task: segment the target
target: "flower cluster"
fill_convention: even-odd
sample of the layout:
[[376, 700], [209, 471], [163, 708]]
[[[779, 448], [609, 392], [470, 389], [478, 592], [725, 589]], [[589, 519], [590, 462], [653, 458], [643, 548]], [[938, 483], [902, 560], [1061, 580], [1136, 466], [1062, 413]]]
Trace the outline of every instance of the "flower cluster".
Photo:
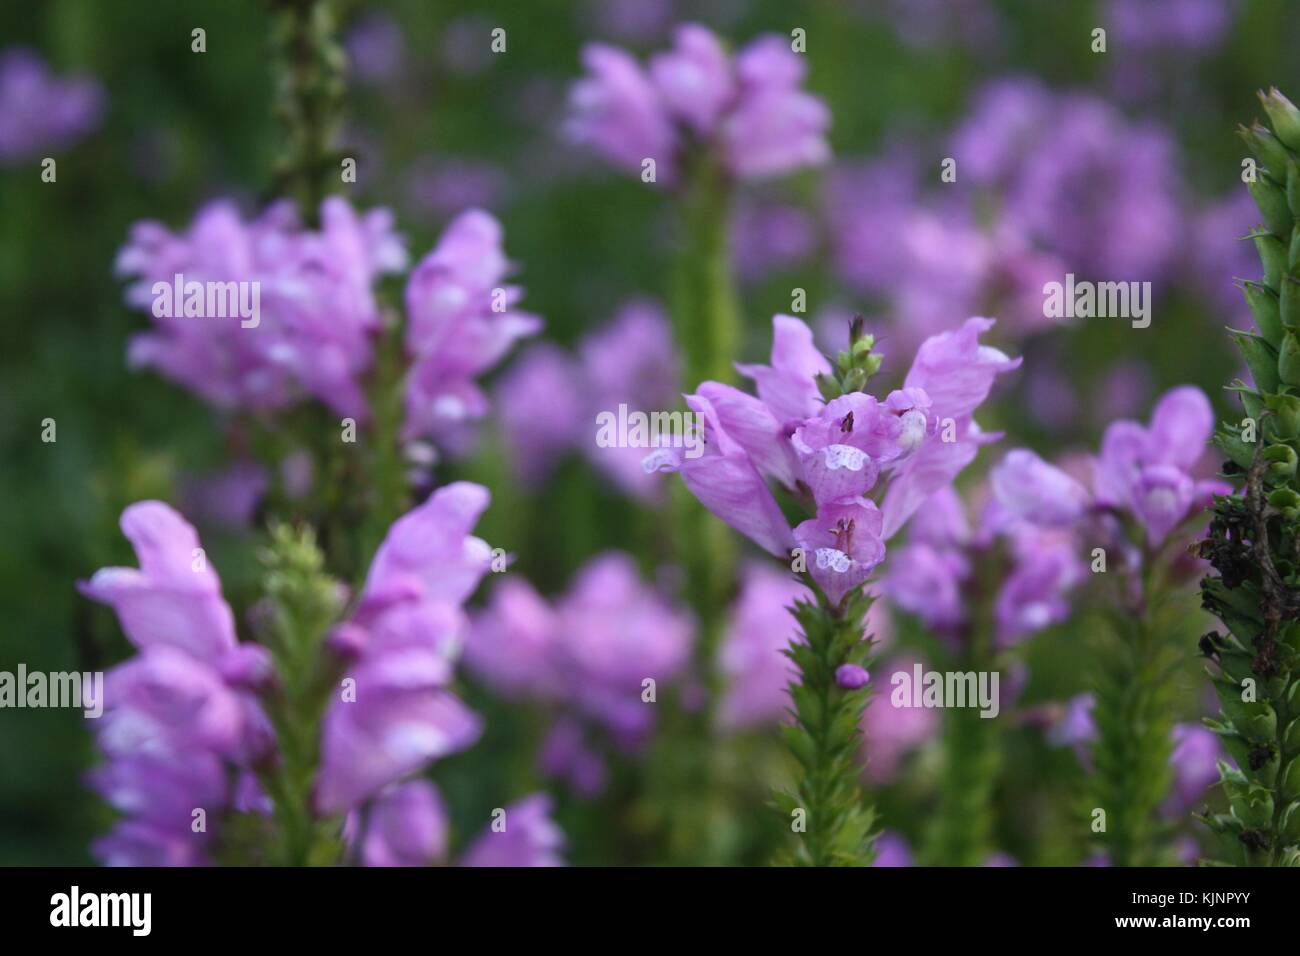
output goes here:
[[472, 209], [458, 216], [447, 228], [436, 246], [412, 271], [405, 293], [407, 311], [406, 348], [413, 363], [406, 390], [406, 429], [409, 436], [429, 436], [453, 441], [466, 423], [486, 415], [488, 402], [474, 380], [502, 359], [518, 339], [535, 334], [541, 327], [541, 318], [515, 309], [524, 292], [519, 286], [504, 284], [513, 267], [504, 255], [502, 227], [489, 213]]
[[24, 48], [11, 48], [0, 54], [0, 165], [12, 164], [46, 150], [63, 148], [82, 138], [99, 124], [103, 111], [103, 90], [95, 80], [78, 77], [62, 79], [55, 77], [38, 55]]
[[1196, 478], [1195, 468], [1206, 456], [1207, 442], [1214, 428], [1214, 417], [1207, 396], [1194, 386], [1180, 386], [1166, 393], [1156, 405], [1149, 426], [1125, 419], [1111, 423], [1104, 434], [1099, 455], [1093, 463], [1091, 492], [1073, 477], [1025, 448], [1010, 451], [990, 477], [995, 496], [1006, 510], [1018, 518], [1043, 528], [1069, 528], [1088, 518], [1120, 545], [1120, 554], [1135, 565], [1141, 563], [1141, 552], [1154, 553], [1168, 540], [1177, 527], [1209, 506], [1215, 494], [1226, 493], [1228, 486], [1220, 480]]
[[789, 39], [774, 35], [757, 38], [732, 58], [715, 35], [702, 26], [687, 23], [676, 31], [674, 47], [651, 57], [646, 69], [625, 51], [602, 44], [591, 44], [582, 51], [588, 74], [571, 88], [567, 133], [573, 140], [586, 144], [616, 166], [641, 173], [644, 160], [654, 160], [657, 181], [675, 183], [693, 153], [702, 149], [727, 173], [744, 180], [772, 177], [827, 161], [830, 151], [824, 137], [831, 118], [823, 102], [800, 89], [807, 69], [800, 54], [793, 51]]
[[466, 648], [466, 661], [471, 670], [504, 696], [546, 703], [563, 714], [543, 749], [542, 760], [547, 773], [568, 779], [581, 793], [599, 791], [604, 776], [601, 764], [587, 743], [579, 719], [602, 730], [622, 753], [636, 752], [655, 729], [655, 701], [660, 690], [685, 675], [695, 635], [693, 618], [641, 583], [631, 557], [613, 552], [594, 557], [578, 574], [567, 592], [553, 603], [545, 600], [523, 579], [508, 579], [494, 589], [489, 607], [475, 617]]
[[110, 834], [94, 842], [94, 855], [109, 865], [200, 865], [206, 863], [217, 836], [216, 821], [224, 813], [264, 809], [265, 800], [251, 771], [274, 750], [274, 733], [252, 690], [271, 678], [271, 661], [262, 646], [237, 641], [233, 613], [223, 598], [218, 574], [209, 566], [194, 529], [177, 512], [159, 501], [144, 501], [128, 507], [121, 517], [121, 529], [136, 551], [140, 568], [103, 568], [78, 586], [83, 594], [112, 607], [138, 654], [108, 673], [105, 690], [106, 708], [96, 739], [108, 762], [91, 772], [91, 785], [124, 817]]
[[[684, 458], [672, 449], [659, 449], [646, 458], [645, 468], [680, 472], [688, 488], [710, 511], [774, 555], [787, 558], [795, 544], [806, 554], [811, 575], [834, 604], [858, 588], [884, 557], [884, 541], [895, 534], [930, 494], [951, 481], [973, 458], [979, 446], [996, 437], [981, 432], [972, 415], [999, 376], [1020, 363], [978, 340], [993, 320], [971, 318], [957, 330], [932, 337], [921, 346], [902, 387], [881, 401], [860, 390], [867, 376], [864, 365], [880, 366], [871, 337], [855, 332], [851, 353], [841, 353], [848, 389], [825, 402], [819, 388], [830, 380], [831, 366], [814, 345], [810, 328], [791, 316], [775, 316], [771, 365], [741, 365], [738, 370], [756, 382], [757, 397], [716, 381], [702, 383], [686, 402], [704, 421], [704, 453], [695, 459]], [[814, 516], [791, 529], [765, 480], [770, 479], [814, 508]], [[882, 477], [889, 479], [880, 505], [868, 497]]]
[[[221, 409], [277, 411], [309, 395], [341, 414], [364, 421], [369, 417], [364, 378], [374, 365], [376, 341], [386, 324], [373, 287], [381, 276], [405, 269], [408, 257], [385, 209], [359, 215], [341, 198], [328, 198], [321, 204], [319, 230], [302, 229], [289, 203], [277, 203], [249, 222], [227, 201], [205, 205], [187, 231], [179, 236], [157, 222], [137, 222], [117, 260], [117, 274], [133, 279], [125, 292], [129, 305], [151, 312], [156, 328], [133, 338], [128, 352], [132, 365], [151, 367]], [[405, 390], [407, 437], [428, 436], [454, 442], [465, 423], [485, 415], [488, 403], [473, 380], [502, 359], [517, 339], [538, 331], [540, 319], [514, 309], [523, 290], [503, 282], [511, 266], [503, 254], [501, 226], [486, 212], [471, 209], [454, 219], [432, 251], [413, 269], [404, 291], [408, 317], [404, 341], [411, 367]], [[223, 296], [232, 288], [246, 306], [256, 303], [257, 315], [214, 314], [214, 287]]]
[[461, 606], [491, 567], [492, 551], [485, 542], [469, 533], [489, 501], [486, 488], [460, 481], [439, 489], [422, 505], [403, 516], [392, 527], [375, 556], [354, 613], [331, 634], [330, 644], [348, 660], [349, 695], [336, 695], [324, 716], [320, 770], [314, 798], [318, 809], [328, 816], [355, 808], [382, 789], [442, 757], [470, 746], [481, 733], [481, 722], [449, 688], [468, 623]]
[[881, 585], [882, 594], [897, 606], [917, 616], [933, 632], [957, 644], [971, 623], [970, 599], [977, 567], [988, 567], [997, 546], [1003, 546], [1008, 556], [997, 586], [994, 608], [997, 646], [1006, 648], [1069, 616], [1068, 595], [1087, 573], [1073, 536], [1058, 529], [1039, 527], [1009, 514], [997, 500], [989, 500], [981, 512], [978, 526], [972, 531], [962, 501], [954, 489], [946, 487], [929, 498], [910, 525], [907, 543], [893, 552]]
[[666, 314], [656, 302], [637, 299], [627, 302], [608, 323], [585, 336], [579, 344], [577, 357], [550, 343], [537, 343], [523, 350], [500, 380], [495, 395], [504, 438], [517, 474], [526, 485], [541, 485], [566, 451], [577, 450], [624, 492], [641, 500], [657, 500], [660, 483], [639, 466], [644, 452], [632, 447], [603, 447], [596, 442], [597, 416], [603, 412], [616, 413], [622, 404], [631, 412], [650, 413], [673, 405], [679, 378], [679, 361]]

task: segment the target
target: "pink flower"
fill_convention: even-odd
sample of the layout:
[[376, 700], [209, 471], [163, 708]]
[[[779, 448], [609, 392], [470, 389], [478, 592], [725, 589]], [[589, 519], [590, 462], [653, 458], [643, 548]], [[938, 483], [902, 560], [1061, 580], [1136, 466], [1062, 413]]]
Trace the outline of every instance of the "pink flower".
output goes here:
[[405, 429], [408, 436], [427, 435], [443, 439], [486, 414], [488, 403], [474, 379], [499, 362], [519, 339], [536, 333], [541, 328], [541, 318], [515, 309], [524, 292], [519, 286], [504, 284], [511, 267], [502, 249], [502, 228], [495, 218], [480, 210], [468, 210], [452, 221], [433, 250], [413, 269], [405, 291], [407, 311], [406, 348], [413, 361], [407, 384]]
[[832, 604], [839, 604], [845, 595], [861, 586], [873, 570], [884, 558], [885, 548], [881, 539], [882, 515], [873, 502], [864, 500], [860, 503], [826, 505], [819, 508], [816, 517], [803, 522], [795, 528], [795, 539], [806, 554], [809, 572]]

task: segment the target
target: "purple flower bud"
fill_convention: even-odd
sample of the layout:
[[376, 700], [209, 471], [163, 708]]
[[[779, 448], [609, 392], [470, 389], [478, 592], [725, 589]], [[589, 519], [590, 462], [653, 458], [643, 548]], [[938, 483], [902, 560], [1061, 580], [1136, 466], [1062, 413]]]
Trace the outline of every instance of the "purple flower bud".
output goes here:
[[838, 686], [845, 690], [856, 690], [866, 685], [869, 680], [869, 672], [857, 664], [842, 664], [835, 670], [835, 679]]

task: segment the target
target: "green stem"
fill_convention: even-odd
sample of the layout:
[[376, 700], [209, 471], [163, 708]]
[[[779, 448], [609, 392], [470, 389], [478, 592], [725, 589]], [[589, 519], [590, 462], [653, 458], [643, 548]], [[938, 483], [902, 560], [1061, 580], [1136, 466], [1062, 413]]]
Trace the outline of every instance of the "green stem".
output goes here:
[[[723, 172], [711, 162], [702, 161], [693, 169], [687, 190], [681, 200], [681, 237], [672, 277], [671, 310], [676, 339], [683, 352], [685, 382], [692, 387], [706, 380], [733, 382], [740, 327], [739, 305], [732, 272], [729, 238], [731, 187]], [[700, 618], [701, 633], [696, 656], [711, 691], [718, 690], [713, 684], [713, 662], [720, 636], [721, 618], [734, 583], [735, 539], [722, 524], [708, 519], [703, 508], [680, 483], [674, 486], [672, 500], [675, 550], [688, 572], [690, 601]]]
[[1144, 575], [1143, 604], [1140, 614], [1115, 614], [1116, 626], [1127, 631], [1102, 657], [1107, 662], [1097, 694], [1094, 715], [1098, 735], [1093, 750], [1098, 807], [1106, 812], [1106, 828], [1102, 835], [1113, 866], [1150, 866], [1167, 862], [1167, 826], [1159, 819], [1159, 809], [1172, 787], [1171, 759], [1174, 698], [1170, 679], [1172, 652], [1154, 620], [1152, 582], [1150, 573]]
[[286, 132], [285, 152], [274, 174], [277, 194], [294, 197], [306, 224], [317, 225], [320, 203], [341, 181], [338, 153], [335, 146], [340, 125], [345, 86], [346, 58], [335, 37], [337, 26], [332, 0], [271, 0], [271, 6], [280, 12], [280, 20], [274, 32], [276, 59], [279, 68], [276, 113]]
[[370, 478], [370, 504], [363, 524], [359, 567], [364, 571], [392, 523], [406, 511], [409, 491], [405, 464], [402, 458], [401, 430], [403, 421], [406, 365], [403, 349], [400, 323], [393, 316], [385, 314], [385, 328], [377, 347], [374, 373], [371, 382], [370, 399], [373, 421], [366, 437], [368, 470]]
[[776, 793], [776, 803], [800, 840], [792, 856], [778, 861], [813, 866], [863, 866], [874, 858], [875, 811], [863, 795], [859, 777], [862, 769], [860, 721], [870, 695], [869, 687], [845, 691], [836, 683], [835, 672], [845, 662], [867, 666], [873, 641], [863, 638], [865, 616], [872, 600], [860, 592], [847, 597], [840, 607], [831, 606], [823, 593], [808, 579], [817, 602], [798, 602], [793, 611], [805, 638], [793, 642], [788, 650], [800, 677], [791, 687], [795, 725], [784, 729], [785, 738], [803, 773], [792, 791]]

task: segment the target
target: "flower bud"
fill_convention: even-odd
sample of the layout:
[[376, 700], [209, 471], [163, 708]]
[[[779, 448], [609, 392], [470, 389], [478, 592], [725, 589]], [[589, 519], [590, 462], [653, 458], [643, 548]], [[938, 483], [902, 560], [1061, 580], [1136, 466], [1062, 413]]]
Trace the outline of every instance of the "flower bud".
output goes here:
[[1265, 168], [1276, 175], [1280, 175], [1289, 158], [1289, 153], [1268, 128], [1255, 121], [1250, 128], [1242, 126], [1238, 128], [1238, 133]]
[[1288, 519], [1293, 519], [1300, 515], [1300, 494], [1289, 488], [1279, 488], [1270, 493], [1268, 499], [1270, 505], [1278, 510]]
[[1300, 798], [1300, 757], [1294, 757], [1282, 772], [1279, 779], [1281, 793], [1289, 800], [1294, 800]]
[[1289, 752], [1296, 752], [1300, 751], [1300, 717], [1296, 717], [1288, 726], [1285, 732], [1283, 741], [1285, 749]]
[[1283, 327], [1300, 330], [1300, 281], [1292, 276], [1284, 274], [1280, 281], [1278, 300], [1279, 310], [1279, 318]]
[[1264, 448], [1261, 453], [1264, 460], [1269, 462], [1267, 470], [1270, 475], [1287, 480], [1296, 474], [1297, 462], [1297, 453], [1291, 446], [1284, 444], [1273, 444]]
[[1300, 216], [1300, 168], [1294, 159], [1289, 159], [1286, 169], [1286, 194], [1288, 205], [1293, 217]]
[[1287, 842], [1300, 842], [1300, 800], [1290, 804], [1284, 812], [1280, 828], [1281, 834]]
[[1288, 258], [1288, 249], [1279, 238], [1267, 232], [1260, 231], [1253, 234], [1255, 245], [1263, 266], [1266, 286], [1275, 291], [1278, 289], [1281, 278], [1287, 270], [1285, 266]]
[[1293, 227], [1293, 219], [1288, 204], [1285, 190], [1267, 177], [1260, 177], [1253, 182], [1247, 183], [1247, 187], [1259, 210], [1269, 231], [1276, 236], [1290, 237]]
[[1274, 86], [1266, 94], [1262, 91], [1258, 93], [1261, 104], [1266, 112], [1278, 139], [1291, 150], [1300, 150], [1300, 112], [1294, 104]]
[[842, 664], [835, 670], [835, 679], [838, 686], [845, 690], [854, 690], [859, 689], [867, 684], [869, 680], [869, 672], [857, 664]]
[[1281, 342], [1283, 330], [1278, 297], [1259, 283], [1247, 282], [1242, 287], [1256, 326], [1263, 338], [1276, 348]]
[[1296, 338], [1296, 333], [1288, 329], [1284, 335], [1279, 351], [1278, 368], [1278, 373], [1282, 383], [1293, 386], [1300, 385], [1300, 340]]

